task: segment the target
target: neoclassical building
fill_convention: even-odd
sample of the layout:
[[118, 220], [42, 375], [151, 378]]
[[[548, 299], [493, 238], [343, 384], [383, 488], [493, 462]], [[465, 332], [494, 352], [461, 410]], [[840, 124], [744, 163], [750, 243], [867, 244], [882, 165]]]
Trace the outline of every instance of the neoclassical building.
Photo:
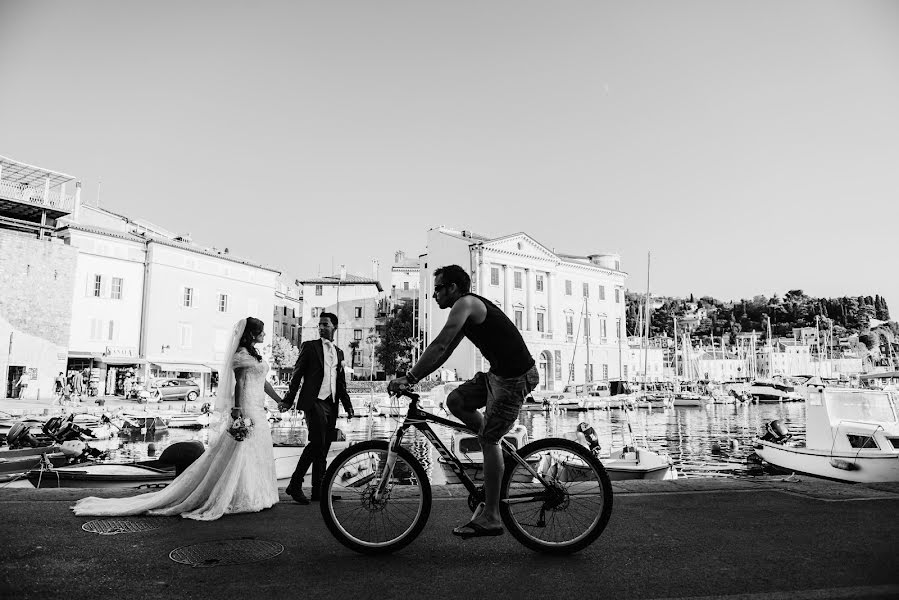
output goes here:
[[[619, 254], [603, 253], [581, 256], [554, 252], [524, 232], [491, 239], [471, 232], [438, 227], [428, 231], [427, 252], [420, 257], [420, 300], [425, 343], [429, 343], [444, 325], [449, 311], [439, 309], [431, 296], [435, 269], [445, 265], [458, 264], [467, 270], [472, 279], [472, 291], [488, 299], [502, 309], [520, 330], [539, 368], [542, 389], [557, 390], [567, 384], [629, 376], [636, 367], [623, 337], [625, 313], [624, 283], [627, 275], [621, 268]], [[455, 369], [461, 378], [468, 378], [478, 371], [488, 370], [489, 365], [471, 343], [466, 340], [459, 345], [445, 367]]]

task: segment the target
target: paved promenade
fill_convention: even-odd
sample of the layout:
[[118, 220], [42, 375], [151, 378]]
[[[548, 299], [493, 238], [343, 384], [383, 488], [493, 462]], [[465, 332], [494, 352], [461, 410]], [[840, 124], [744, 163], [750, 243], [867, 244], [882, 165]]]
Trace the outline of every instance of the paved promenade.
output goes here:
[[[174, 518], [129, 518], [161, 525], [156, 530], [103, 536], [81, 530], [91, 518], [75, 517], [68, 509], [75, 499], [88, 495], [123, 496], [134, 492], [120, 490], [0, 489], [0, 598], [80, 599], [107, 598], [350, 598], [354, 599], [465, 598], [730, 598], [734, 599], [899, 598], [899, 484], [850, 485], [805, 478], [770, 477], [748, 480], [686, 479], [670, 482], [624, 482], [615, 484], [615, 506], [610, 524], [600, 539], [585, 551], [568, 557], [548, 557], [525, 549], [510, 536], [462, 541], [449, 532], [468, 517], [461, 486], [436, 487], [434, 507], [424, 533], [407, 548], [391, 556], [369, 557], [350, 552], [333, 539], [322, 522], [317, 505], [300, 506], [281, 494], [282, 503], [262, 513], [228, 516], [213, 522], [197, 522]], [[196, 569], [169, 559], [170, 551], [187, 545], [248, 537], [282, 544], [283, 553], [259, 562]]]

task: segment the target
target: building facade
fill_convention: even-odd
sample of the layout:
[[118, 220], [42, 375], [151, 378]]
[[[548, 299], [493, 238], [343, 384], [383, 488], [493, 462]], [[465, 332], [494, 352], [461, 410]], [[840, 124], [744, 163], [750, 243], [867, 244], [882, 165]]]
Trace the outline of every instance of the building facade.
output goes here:
[[72, 176], [0, 156], [0, 375], [2, 379], [1, 397], [18, 397], [49, 402], [53, 396], [55, 378], [66, 369], [68, 341], [72, 322], [72, 299], [78, 252], [52, 235], [59, 221], [73, 213], [80, 202], [80, 185]]
[[347, 273], [342, 265], [337, 275], [302, 279], [298, 281], [303, 299], [301, 315], [303, 325], [302, 340], [319, 339], [318, 327], [319, 317], [322, 312], [330, 312], [338, 316], [338, 327], [335, 333], [335, 343], [343, 350], [345, 358], [345, 369], [356, 379], [377, 378], [382, 371], [372, 352], [380, 341], [379, 330], [383, 325], [387, 309], [387, 301], [380, 282], [376, 279]]
[[[540, 389], [559, 390], [566, 384], [633, 376], [625, 373], [626, 365], [639, 369], [636, 359], [623, 336], [625, 313], [624, 285], [627, 275], [621, 268], [619, 255], [611, 253], [579, 256], [554, 252], [523, 232], [496, 238], [439, 227], [428, 231], [427, 250], [420, 262], [420, 302], [425, 345], [433, 339], [444, 325], [449, 310], [440, 310], [432, 298], [434, 271], [441, 266], [456, 264], [462, 266], [472, 277], [472, 291], [484, 297], [502, 309], [519, 329], [540, 371]], [[461, 378], [470, 378], [475, 372], [489, 370], [489, 365], [470, 342], [463, 340], [444, 367], [456, 371]]]
[[[188, 237], [176, 235], [152, 224], [134, 220], [97, 207], [81, 206], [78, 219], [63, 223], [56, 234], [79, 254], [71, 297], [73, 321], [68, 343], [68, 370], [91, 369], [90, 388], [93, 394], [123, 394], [127, 379], [134, 378], [138, 385], [156, 377], [183, 377], [195, 379], [205, 393], [214, 390], [235, 322], [250, 315], [264, 321], [270, 344], [278, 271], [193, 243]], [[265, 346], [263, 354], [270, 355], [270, 345]]]

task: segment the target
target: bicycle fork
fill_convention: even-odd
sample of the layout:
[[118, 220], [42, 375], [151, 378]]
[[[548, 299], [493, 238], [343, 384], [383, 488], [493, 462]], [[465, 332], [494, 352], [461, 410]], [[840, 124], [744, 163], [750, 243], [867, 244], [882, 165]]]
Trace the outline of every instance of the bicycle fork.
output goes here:
[[373, 497], [374, 501], [380, 501], [383, 495], [388, 492], [387, 487], [395, 465], [399, 449], [406, 430], [409, 426], [400, 426], [393, 434], [388, 442], [388, 451], [387, 456], [381, 476], [381, 478], [374, 492]]

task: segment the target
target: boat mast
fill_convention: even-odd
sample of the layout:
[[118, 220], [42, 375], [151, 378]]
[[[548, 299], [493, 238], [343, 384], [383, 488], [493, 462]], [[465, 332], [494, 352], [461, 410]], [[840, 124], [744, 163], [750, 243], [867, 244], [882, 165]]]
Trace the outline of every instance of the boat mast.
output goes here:
[[648, 381], [648, 358], [650, 331], [650, 308], [649, 304], [650, 296], [650, 274], [651, 252], [647, 252], [647, 284], [644, 308], [645, 318], [645, 340], [644, 363], [644, 381]]

